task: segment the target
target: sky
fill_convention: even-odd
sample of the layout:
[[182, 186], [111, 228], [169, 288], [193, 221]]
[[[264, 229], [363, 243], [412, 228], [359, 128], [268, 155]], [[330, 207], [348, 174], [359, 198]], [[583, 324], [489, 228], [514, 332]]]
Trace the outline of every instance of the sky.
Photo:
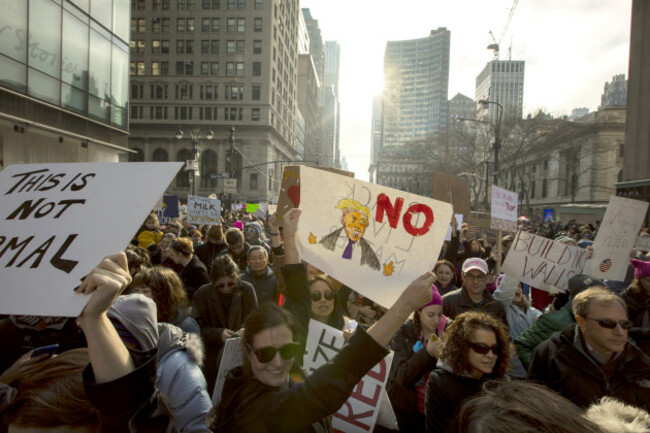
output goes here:
[[[310, 9], [313, 17], [318, 20], [323, 39], [337, 41], [341, 47], [339, 88], [341, 109], [340, 147], [350, 169], [357, 178], [367, 180], [370, 149], [372, 102], [373, 95], [380, 94], [383, 87], [383, 58], [387, 41], [425, 38], [434, 29], [445, 26], [451, 33], [449, 85], [448, 99], [459, 93], [474, 98], [475, 78], [492, 58], [494, 53], [486, 48], [490, 42], [489, 31], [499, 38], [514, 0], [347, 0], [300, 0], [301, 7]], [[570, 114], [573, 108], [586, 107], [593, 111], [597, 109], [605, 83], [617, 74], [628, 74], [631, 0], [519, 0], [509, 26], [501, 42], [501, 59], [507, 59], [510, 45], [512, 60], [524, 60], [526, 64], [524, 83], [524, 115], [541, 109], [554, 115]]]

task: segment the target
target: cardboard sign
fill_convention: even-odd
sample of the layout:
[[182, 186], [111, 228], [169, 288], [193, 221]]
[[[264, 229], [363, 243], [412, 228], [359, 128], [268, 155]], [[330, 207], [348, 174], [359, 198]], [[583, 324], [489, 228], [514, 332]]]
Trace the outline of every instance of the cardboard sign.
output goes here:
[[618, 281], [624, 280], [630, 258], [629, 254], [637, 241], [638, 233], [642, 226], [648, 207], [649, 203], [616, 196], [612, 196], [593, 244], [593, 255], [585, 267], [585, 273], [597, 278]]
[[90, 297], [72, 292], [84, 276], [100, 263], [105, 256], [124, 250], [155, 204], [158, 198], [182, 166], [181, 162], [167, 163], [87, 163], [10, 165], [0, 172], [0, 186], [2, 190], [0, 242], [0, 314], [36, 315], [73, 317], [79, 315]]
[[518, 194], [493, 185], [491, 191], [492, 195], [491, 208], [491, 228], [515, 233], [517, 230], [517, 218]]
[[557, 242], [547, 238], [523, 231], [519, 231], [516, 236], [501, 269], [505, 273], [520, 281], [539, 289], [553, 293], [568, 290], [568, 280], [577, 274], [581, 274], [587, 260], [588, 250]]
[[300, 207], [302, 214], [298, 228], [296, 240], [300, 255], [304, 260], [365, 296], [385, 307], [391, 307], [404, 289], [416, 278], [433, 268], [441, 248], [451, 220], [452, 206], [446, 203], [339, 175], [307, 167], [301, 167], [301, 198]]
[[268, 207], [268, 214], [271, 215], [275, 214], [277, 210], [277, 205], [271, 205], [271, 203]]
[[638, 236], [636, 244], [636, 249], [639, 251], [643, 251], [647, 252], [650, 251], [650, 236]]
[[470, 215], [471, 211], [469, 199], [469, 193], [466, 178], [437, 172], [432, 172], [432, 186], [434, 199], [453, 204], [454, 214]]
[[[282, 221], [284, 214], [289, 210], [293, 208], [298, 208], [300, 204], [300, 170], [301, 166], [285, 166], [283, 172], [283, 178], [277, 204], [276, 213], [278, 221]], [[339, 174], [354, 178], [354, 173], [329, 167], [315, 167], [317, 169]]]
[[161, 225], [164, 225], [179, 217], [179, 203], [178, 196], [174, 195], [162, 195], [162, 207], [160, 210], [156, 210], [156, 214], [158, 218]]
[[188, 202], [187, 207], [188, 211], [187, 218], [188, 223], [206, 225], [221, 224], [220, 214], [221, 206], [221, 200], [192, 195], [188, 195]]
[[222, 357], [220, 363], [217, 377], [212, 395], [212, 401], [214, 406], [218, 405], [220, 401], [226, 377], [230, 371], [243, 365], [243, 339], [241, 337], [227, 339], [223, 349]]
[[[459, 229], [463, 222], [463, 217], [465, 217], [461, 214], [455, 214], [454, 216], [458, 224]], [[450, 223], [445, 240], [446, 241], [451, 241], [452, 233], [452, 227]]]
[[[386, 383], [392, 362], [393, 354], [392, 352], [364, 376], [354, 389], [350, 397], [344, 404], [333, 416], [332, 423], [335, 431], [350, 433], [365, 433], [373, 431], [384, 399]], [[306, 373], [310, 374], [315, 370], [334, 358], [344, 345], [343, 333], [336, 329], [316, 321], [310, 319], [309, 330], [303, 364]], [[392, 409], [389, 403], [385, 410], [390, 412], [381, 418], [395, 419]]]

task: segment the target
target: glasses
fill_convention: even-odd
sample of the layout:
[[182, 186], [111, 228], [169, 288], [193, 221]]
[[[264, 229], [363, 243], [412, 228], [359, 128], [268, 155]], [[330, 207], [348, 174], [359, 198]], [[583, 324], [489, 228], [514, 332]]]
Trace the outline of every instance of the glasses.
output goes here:
[[471, 349], [477, 353], [482, 355], [487, 354], [490, 350], [495, 355], [499, 355], [500, 350], [500, 346], [497, 344], [490, 346], [486, 344], [482, 343], [474, 343], [470, 342], [469, 345]]
[[223, 283], [215, 284], [214, 286], [215, 288], [220, 289], [226, 287], [231, 287], [235, 286], [236, 282], [235, 281], [231, 281], [227, 283]]
[[586, 317], [586, 319], [592, 320], [598, 322], [599, 326], [608, 329], [615, 329], [617, 324], [621, 326], [621, 328], [625, 330], [629, 330], [633, 326], [633, 322], [629, 320], [623, 320], [617, 321], [609, 319], [597, 319]]
[[327, 291], [322, 294], [319, 292], [315, 292], [311, 293], [311, 298], [313, 302], [319, 302], [323, 296], [327, 301], [329, 301], [333, 300], [334, 296], [332, 292], [331, 291]]
[[247, 345], [250, 351], [254, 353], [260, 363], [268, 363], [272, 361], [275, 357], [277, 352], [279, 352], [282, 359], [287, 360], [293, 359], [296, 355], [298, 350], [299, 344], [298, 342], [291, 342], [279, 348], [271, 346], [262, 347], [262, 348], [255, 349], [249, 344]]
[[245, 228], [245, 230], [243, 231], [248, 232], [256, 232], [257, 230], [253, 228]]
[[470, 281], [485, 281], [487, 277], [486, 275], [475, 275], [477, 276], [467, 274], [467, 275], [464, 276], [464, 279]]

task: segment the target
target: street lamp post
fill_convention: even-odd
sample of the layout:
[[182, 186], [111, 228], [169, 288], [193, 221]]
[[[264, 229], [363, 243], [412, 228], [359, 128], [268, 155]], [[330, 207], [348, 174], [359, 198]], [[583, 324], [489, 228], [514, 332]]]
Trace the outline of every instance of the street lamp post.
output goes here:
[[494, 127], [495, 132], [495, 136], [493, 145], [494, 155], [494, 183], [499, 185], [499, 152], [501, 144], [500, 131], [501, 124], [503, 111], [503, 107], [500, 103], [492, 101], [485, 99], [483, 99], [478, 101], [485, 109], [487, 105], [492, 104], [496, 105], [498, 108], [497, 123]]
[[[226, 160], [227, 162], [227, 169], [230, 179], [234, 179], [233, 156], [234, 156], [235, 128], [234, 126], [231, 126], [229, 130], [230, 133], [229, 138], [229, 150], [228, 155]], [[230, 209], [232, 202], [232, 193], [228, 192], [228, 200], [226, 205], [226, 209]]]
[[196, 184], [195, 180], [196, 176], [196, 170], [198, 169], [199, 153], [198, 141], [200, 137], [201, 132], [205, 133], [204, 138], [208, 140], [212, 139], [214, 135], [212, 130], [197, 130], [193, 131], [188, 128], [184, 128], [179, 125], [175, 135], [177, 140], [181, 140], [184, 135], [183, 129], [190, 134], [191, 141], [194, 166], [191, 171], [192, 195], [196, 195]]

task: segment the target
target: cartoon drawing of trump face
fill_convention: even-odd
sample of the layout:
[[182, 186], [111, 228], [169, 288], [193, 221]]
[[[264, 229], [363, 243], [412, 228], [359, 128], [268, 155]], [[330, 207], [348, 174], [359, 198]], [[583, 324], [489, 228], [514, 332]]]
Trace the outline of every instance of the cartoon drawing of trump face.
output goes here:
[[341, 220], [345, 231], [350, 240], [357, 242], [364, 235], [365, 230], [369, 223], [369, 213], [367, 207], [360, 204], [357, 201], [348, 199], [339, 200], [339, 203], [336, 207], [343, 210], [343, 215]]

